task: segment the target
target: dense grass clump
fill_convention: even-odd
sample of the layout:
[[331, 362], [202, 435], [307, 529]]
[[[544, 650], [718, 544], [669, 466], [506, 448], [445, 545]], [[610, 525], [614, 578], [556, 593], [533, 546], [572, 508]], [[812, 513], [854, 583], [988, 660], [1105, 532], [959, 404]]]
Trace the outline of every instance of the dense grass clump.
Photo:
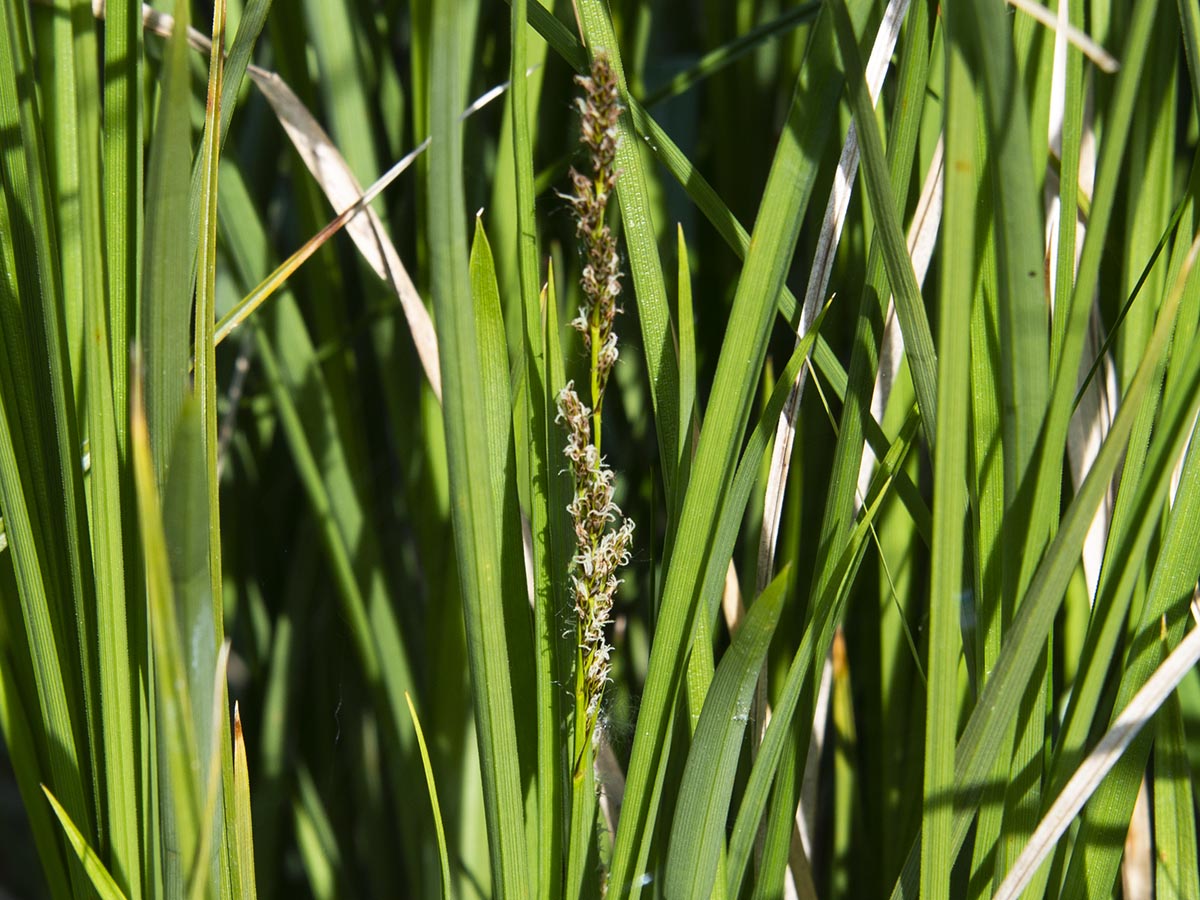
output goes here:
[[1193, 767], [1200, 763], [1200, 606], [1200, 452], [1191, 440], [1199, 408], [1200, 5], [1195, 1], [867, 0], [545, 0], [170, 1], [0, 0], [0, 728], [8, 766], [0, 784], [0, 889], [25, 898], [582, 897], [1200, 897]]

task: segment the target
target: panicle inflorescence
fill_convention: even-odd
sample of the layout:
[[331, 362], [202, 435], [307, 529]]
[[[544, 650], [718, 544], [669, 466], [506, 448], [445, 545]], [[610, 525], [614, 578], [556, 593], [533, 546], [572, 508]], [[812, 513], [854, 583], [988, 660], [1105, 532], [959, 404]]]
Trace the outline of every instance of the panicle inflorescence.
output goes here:
[[611, 649], [605, 632], [612, 615], [614, 593], [621, 582], [616, 571], [629, 563], [634, 522], [625, 519], [613, 499], [614, 474], [601, 455], [600, 413], [609, 374], [618, 357], [614, 325], [621, 274], [616, 242], [604, 218], [619, 174], [615, 168], [620, 108], [617, 77], [605, 56], [597, 55], [589, 75], [576, 78], [586, 94], [576, 102], [581, 115], [581, 141], [590, 152], [592, 172], [589, 176], [571, 168], [575, 194], [565, 197], [573, 204], [583, 256], [582, 287], [585, 301], [572, 325], [581, 333], [589, 355], [591, 409], [580, 398], [571, 381], [558, 394], [556, 422], [565, 423], [569, 438], [564, 452], [570, 463], [575, 491], [569, 510], [574, 528], [576, 550], [570, 565], [571, 592], [578, 625], [576, 752], [576, 776], [594, 736], [603, 690], [609, 676]]
[[572, 597], [579, 626], [579, 642], [587, 722], [594, 725], [609, 670], [610, 647], [604, 630], [610, 621], [614, 594], [621, 581], [616, 574], [618, 568], [628, 564], [634, 522], [625, 519], [613, 499], [613, 472], [605, 463], [591, 440], [590, 411], [579, 399], [572, 381], [558, 395], [558, 422], [565, 422], [569, 436], [565, 454], [570, 461], [575, 489], [573, 500], [568, 507], [574, 526], [576, 552], [571, 562]]
[[576, 80], [586, 94], [575, 101], [581, 116], [581, 143], [590, 151], [591, 173], [585, 174], [572, 167], [569, 174], [575, 190], [574, 195], [564, 195], [573, 205], [577, 221], [577, 231], [585, 256], [581, 279], [585, 301], [572, 325], [582, 334], [585, 345], [595, 358], [594, 414], [598, 416], [607, 378], [617, 358], [616, 336], [612, 331], [621, 287], [620, 261], [615, 238], [605, 220], [607, 207], [619, 174], [615, 167], [620, 106], [616, 74], [606, 57], [597, 55], [590, 76], [577, 76]]

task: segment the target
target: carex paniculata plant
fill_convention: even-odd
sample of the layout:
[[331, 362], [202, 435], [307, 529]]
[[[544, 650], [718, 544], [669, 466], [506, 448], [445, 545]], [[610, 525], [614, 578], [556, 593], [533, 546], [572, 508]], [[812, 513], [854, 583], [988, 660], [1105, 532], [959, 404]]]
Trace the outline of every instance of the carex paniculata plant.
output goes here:
[[575, 692], [574, 778], [580, 779], [594, 738], [603, 691], [609, 677], [611, 648], [606, 637], [620, 567], [627, 565], [634, 525], [613, 502], [614, 475], [601, 454], [601, 412], [609, 375], [618, 358], [617, 337], [613, 329], [621, 286], [620, 262], [615, 239], [604, 218], [618, 175], [615, 165], [620, 108], [617, 77], [606, 57], [597, 55], [589, 76], [576, 77], [585, 94], [576, 101], [581, 117], [581, 143], [590, 151], [591, 173], [569, 170], [575, 193], [564, 197], [573, 205], [584, 262], [581, 281], [585, 300], [571, 326], [579, 331], [589, 355], [590, 409], [579, 396], [572, 380], [558, 393], [556, 421], [565, 423], [569, 438], [564, 453], [569, 458], [575, 493], [570, 506], [577, 550], [570, 564], [571, 591], [577, 620], [577, 642]]

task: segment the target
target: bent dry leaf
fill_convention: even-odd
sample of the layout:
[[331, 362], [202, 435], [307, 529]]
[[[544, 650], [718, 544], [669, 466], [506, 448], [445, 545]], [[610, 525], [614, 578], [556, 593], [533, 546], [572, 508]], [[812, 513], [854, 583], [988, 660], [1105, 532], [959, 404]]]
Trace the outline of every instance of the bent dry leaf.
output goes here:
[[1200, 660], [1200, 628], [1194, 628], [1168, 657], [1130, 702], [1053, 803], [995, 895], [996, 900], [1014, 900], [1034, 876], [1038, 867], [1133, 740], [1184, 678]]

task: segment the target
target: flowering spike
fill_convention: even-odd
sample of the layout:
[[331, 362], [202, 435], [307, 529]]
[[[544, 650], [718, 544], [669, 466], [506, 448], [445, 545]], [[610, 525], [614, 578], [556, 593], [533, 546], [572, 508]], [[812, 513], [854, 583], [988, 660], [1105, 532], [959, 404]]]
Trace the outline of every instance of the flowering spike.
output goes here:
[[616, 161], [620, 108], [617, 76], [605, 56], [597, 55], [589, 75], [576, 78], [586, 95], [575, 102], [581, 116], [581, 142], [588, 149], [592, 168], [590, 175], [570, 169], [574, 195], [562, 195], [573, 206], [584, 259], [580, 278], [585, 301], [571, 325], [580, 332], [590, 356], [591, 409], [579, 398], [571, 381], [558, 394], [556, 422], [564, 423], [569, 437], [563, 454], [569, 459], [575, 490], [569, 509], [577, 545], [569, 573], [577, 624], [575, 778], [581, 778], [587, 749], [592, 745], [604, 687], [609, 678], [611, 649], [606, 637], [615, 592], [621, 582], [616, 571], [629, 563], [634, 523], [626, 519], [613, 501], [613, 474], [601, 456], [601, 408], [609, 375], [618, 358], [617, 338], [613, 328], [621, 285], [620, 259], [615, 239], [604, 219], [617, 179]]
[[577, 76], [576, 81], [585, 90], [585, 96], [575, 101], [581, 116], [581, 142], [589, 151], [592, 170], [589, 176], [573, 168], [569, 172], [575, 193], [567, 199], [572, 203], [577, 219], [577, 234], [583, 246], [584, 258], [581, 281], [586, 304], [572, 324], [582, 334], [585, 347], [594, 354], [591, 399], [598, 438], [602, 400], [608, 377], [616, 358], [613, 322], [619, 310], [616, 302], [620, 291], [620, 262], [615, 239], [605, 221], [607, 206], [618, 176], [615, 164], [619, 136], [618, 125], [621, 108], [616, 74], [605, 55], [598, 55], [593, 63], [590, 76]]

